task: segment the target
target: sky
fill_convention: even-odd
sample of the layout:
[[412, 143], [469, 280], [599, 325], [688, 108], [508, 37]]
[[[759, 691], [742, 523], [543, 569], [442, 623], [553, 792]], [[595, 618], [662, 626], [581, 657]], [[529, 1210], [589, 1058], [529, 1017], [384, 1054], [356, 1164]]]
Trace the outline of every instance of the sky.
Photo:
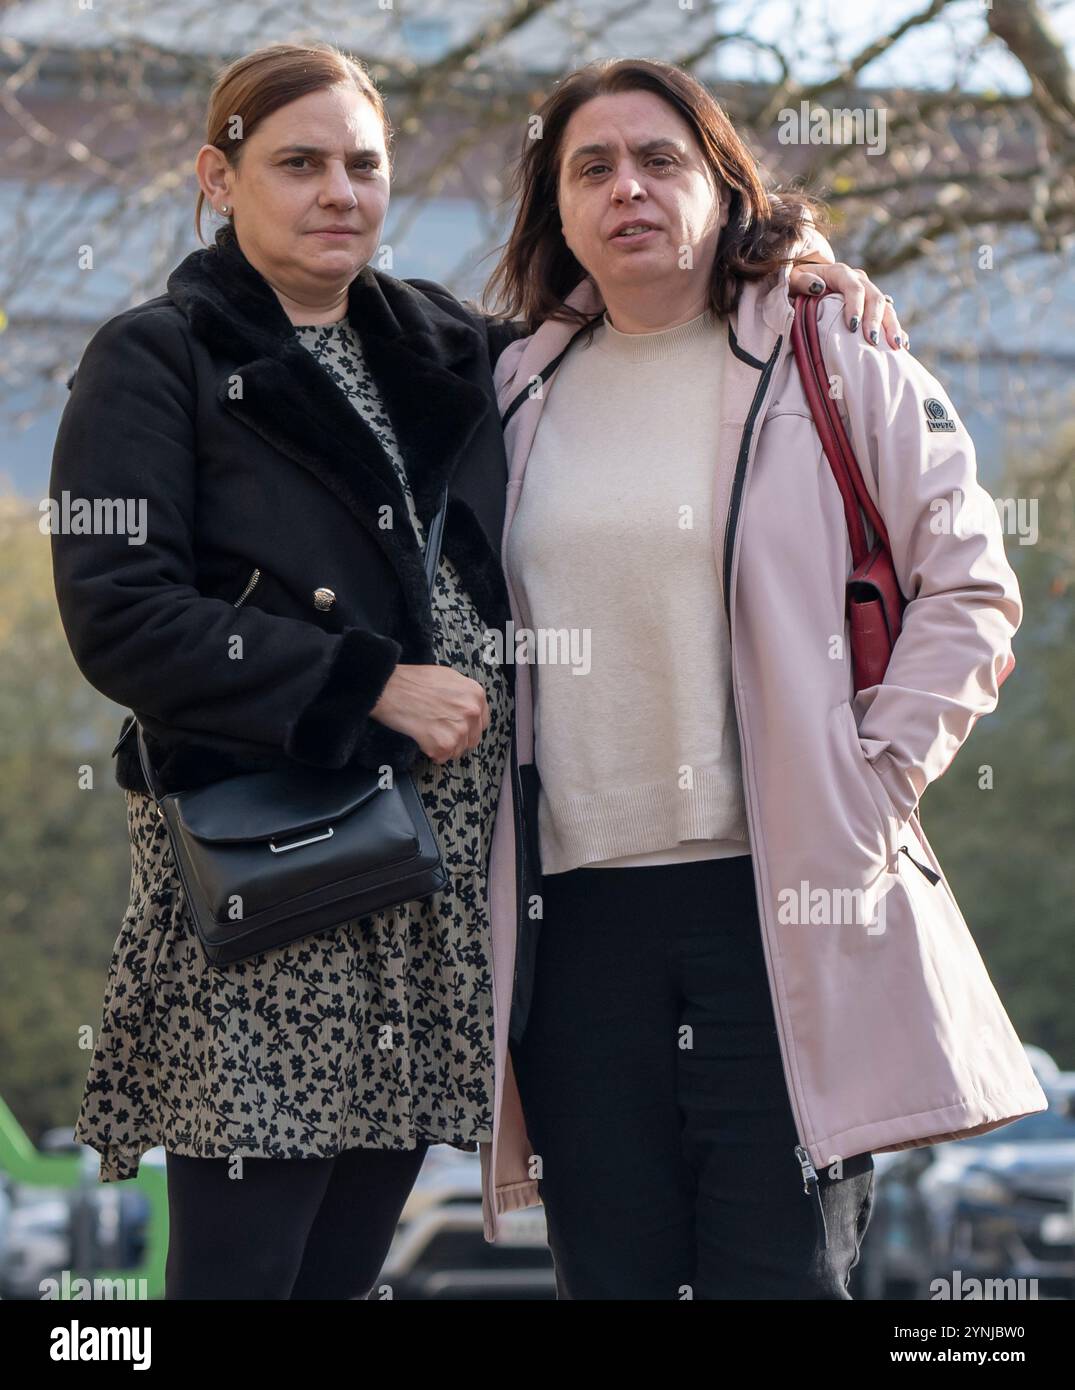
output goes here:
[[[744, 42], [721, 46], [718, 69], [722, 77], [775, 81], [780, 75], [780, 65], [760, 46], [767, 42], [778, 45], [796, 77], [806, 82], [822, 79], [877, 38], [929, 8], [929, 0], [772, 0], [724, 0], [714, 18], [705, 14], [700, 0], [650, 0], [628, 21], [635, 35], [646, 29], [657, 46], [677, 29], [674, 12], [691, 3], [688, 24], [747, 34]], [[991, 87], [1014, 93], [1029, 90], [1025, 71], [997, 40], [971, 61], [984, 32], [987, 0], [957, 0], [938, 18], [905, 34], [888, 55], [871, 62], [862, 78], [867, 85], [946, 86], [954, 82], [977, 91]], [[1042, 0], [1053, 26], [1075, 61], [1075, 4], [1070, 0]], [[608, 9], [602, 0], [576, 6], [583, 14]]]
[[[775, 42], [792, 51], [792, 69], [802, 81], [815, 80], [900, 22], [929, 8], [927, 0], [723, 0], [712, 13], [701, 0], [648, 0], [624, 7], [621, 0], [563, 0], [504, 45], [516, 57], [530, 57], [530, 66], [563, 68], [612, 50], [620, 55], [677, 57], [717, 28], [725, 32], [745, 31], [749, 39], [720, 49], [719, 74], [725, 78], [775, 80], [779, 70], [771, 57], [750, 40]], [[249, 43], [291, 38], [300, 24], [359, 52], [377, 47], [370, 35], [403, 29], [406, 48], [414, 58], [433, 57], [505, 12], [506, 0], [309, 0], [267, 5], [240, 0], [221, 6], [208, 0], [94, 0], [87, 6], [74, 0], [17, 0], [0, 14], [0, 36], [109, 47], [140, 34], [174, 50], [237, 51]], [[891, 54], [872, 63], [862, 78], [867, 85], [944, 86], [957, 80], [971, 89], [1027, 90], [1026, 74], [999, 42], [971, 62], [967, 55], [980, 42], [988, 0], [956, 0], [935, 21], [904, 36]], [[1039, 0], [1058, 33], [1075, 59], [1075, 0]], [[629, 16], [610, 32], [600, 23], [602, 15], [625, 8]], [[596, 28], [599, 36], [587, 42], [589, 29]]]
[[[731, 0], [722, 11], [722, 28], [735, 29], [749, 19], [752, 37], [787, 45], [789, 17], [801, 13], [804, 21], [795, 33], [795, 73], [801, 80], [812, 81], [832, 72], [836, 56], [845, 61], [879, 35], [890, 32], [900, 23], [928, 9], [928, 0], [804, 0], [799, 5], [793, 0]], [[1025, 72], [997, 40], [974, 64], [968, 64], [967, 53], [978, 45], [984, 27], [986, 0], [958, 0], [942, 17], [904, 35], [892, 52], [869, 65], [863, 80], [870, 85], [913, 85], [944, 87], [958, 78], [963, 86], [978, 90], [994, 87], [1013, 94], [1029, 90]], [[1056, 32], [1075, 62], [1075, 4], [1070, 0], [1046, 0], [1042, 7], [1049, 15]], [[728, 76], [761, 75], [745, 44], [733, 60], [726, 49], [721, 63]], [[777, 71], [769, 62], [768, 76], [772, 81]]]

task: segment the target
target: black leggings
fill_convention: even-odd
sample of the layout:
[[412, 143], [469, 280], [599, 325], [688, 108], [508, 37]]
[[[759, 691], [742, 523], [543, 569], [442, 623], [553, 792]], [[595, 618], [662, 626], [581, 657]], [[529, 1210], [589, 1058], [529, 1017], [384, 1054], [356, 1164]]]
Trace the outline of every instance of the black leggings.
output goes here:
[[805, 1190], [768, 981], [750, 855], [667, 865], [585, 868], [545, 876], [532, 1006], [524, 1038], [511, 1049], [530, 1141], [543, 1164], [540, 1180], [560, 1299], [849, 1299], [848, 1281], [873, 1206], [873, 1158], [869, 1152], [846, 1157], [841, 1171], [819, 1170], [817, 1189]]
[[390, 1246], [400, 1214], [429, 1147], [424, 1143], [409, 1151], [351, 1148], [333, 1157], [288, 1159], [247, 1158], [235, 1163], [242, 1177], [229, 1177], [229, 1158], [197, 1158], [166, 1152], [170, 1229], [166, 1271], [165, 1299], [365, 1299], [376, 1281]]

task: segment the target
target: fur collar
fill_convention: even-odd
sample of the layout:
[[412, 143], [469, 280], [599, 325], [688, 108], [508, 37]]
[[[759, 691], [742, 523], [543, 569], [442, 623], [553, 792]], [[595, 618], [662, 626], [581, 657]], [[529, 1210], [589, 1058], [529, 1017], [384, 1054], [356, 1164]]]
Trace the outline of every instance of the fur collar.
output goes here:
[[[411, 619], [427, 650], [432, 638], [432, 619], [421, 551], [396, 474], [373, 431], [302, 344], [272, 288], [246, 258], [230, 228], [224, 228], [211, 247], [190, 253], [174, 270], [167, 281], [169, 295], [197, 335], [222, 362], [217, 402], [276, 448], [313, 473], [358, 519], [398, 573]], [[420, 520], [427, 527], [448, 482], [490, 405], [484, 393], [451, 370], [486, 350], [480, 332], [444, 311], [415, 288], [365, 266], [350, 286], [348, 318], [360, 333], [370, 371], [382, 393], [399, 444]], [[491, 556], [478, 556], [479, 588], [497, 584], [490, 571]], [[378, 508], [391, 505], [394, 527], [382, 529], [378, 524]], [[470, 535], [466, 548], [473, 551], [478, 539]]]

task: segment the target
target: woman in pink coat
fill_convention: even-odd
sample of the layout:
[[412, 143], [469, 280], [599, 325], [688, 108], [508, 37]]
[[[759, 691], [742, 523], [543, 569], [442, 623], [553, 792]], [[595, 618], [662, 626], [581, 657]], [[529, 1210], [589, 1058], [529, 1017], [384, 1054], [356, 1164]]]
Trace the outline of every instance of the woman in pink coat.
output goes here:
[[[790, 348], [789, 262], [803, 199], [769, 200], [751, 156], [712, 97], [688, 74], [663, 64], [625, 59], [589, 65], [557, 85], [522, 156], [518, 218], [495, 276], [501, 306], [532, 329], [502, 353], [495, 373], [510, 465], [503, 547], [514, 621], [502, 653], [517, 662], [515, 748], [493, 835], [492, 880], [498, 1078], [493, 1146], [484, 1154], [487, 1237], [496, 1237], [497, 1213], [543, 1201], [561, 1298], [844, 1298], [873, 1202], [873, 1153], [969, 1137], [1047, 1105], [918, 819], [918, 801], [997, 699], [1023, 609], [993, 503], [977, 482], [973, 445], [942, 385], [901, 346], [871, 346], [847, 319], [839, 295], [820, 304], [819, 329], [830, 380], [867, 486], [887, 526], [896, 574], [909, 605], [884, 680], [855, 693], [844, 606], [851, 556], [841, 495], [822, 451]], [[524, 805], [525, 843], [515, 844], [513, 803]]]

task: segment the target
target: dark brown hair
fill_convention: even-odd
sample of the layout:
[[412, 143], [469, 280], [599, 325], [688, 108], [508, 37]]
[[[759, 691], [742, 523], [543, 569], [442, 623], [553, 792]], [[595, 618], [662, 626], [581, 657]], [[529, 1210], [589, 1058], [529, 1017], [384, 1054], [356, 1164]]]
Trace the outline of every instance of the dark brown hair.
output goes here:
[[716, 99], [691, 74], [670, 64], [642, 59], [602, 59], [569, 73], [553, 90], [537, 111], [539, 138], [526, 137], [514, 172], [512, 194], [518, 203], [514, 225], [486, 289], [484, 305], [493, 314], [523, 318], [531, 333], [548, 317], [585, 323], [586, 314], [563, 306], [563, 300], [587, 274], [568, 247], [561, 232], [558, 202], [558, 178], [565, 131], [573, 113], [592, 98], [634, 90], [650, 91], [667, 102], [690, 126], [703, 156], [718, 181], [731, 189], [729, 215], [718, 244], [710, 287], [710, 305], [719, 316], [726, 316], [737, 304], [744, 281], [762, 278], [795, 258], [785, 254], [802, 236], [806, 219], [824, 236], [831, 224], [823, 203], [802, 191], [787, 189], [766, 191], [759, 176], [758, 165]]
[[[371, 102], [381, 120], [390, 159], [392, 131], [381, 96], [362, 61], [328, 43], [301, 45], [279, 43], [264, 46], [234, 61], [217, 75], [207, 104], [206, 143], [220, 149], [234, 168], [239, 163], [244, 137], [249, 137], [262, 121], [283, 106], [313, 92], [350, 82]], [[206, 197], [199, 190], [194, 216], [196, 234], [205, 245], [200, 222]], [[240, 118], [241, 135], [232, 135], [230, 128], [235, 118]], [[230, 220], [217, 235], [235, 235]]]

